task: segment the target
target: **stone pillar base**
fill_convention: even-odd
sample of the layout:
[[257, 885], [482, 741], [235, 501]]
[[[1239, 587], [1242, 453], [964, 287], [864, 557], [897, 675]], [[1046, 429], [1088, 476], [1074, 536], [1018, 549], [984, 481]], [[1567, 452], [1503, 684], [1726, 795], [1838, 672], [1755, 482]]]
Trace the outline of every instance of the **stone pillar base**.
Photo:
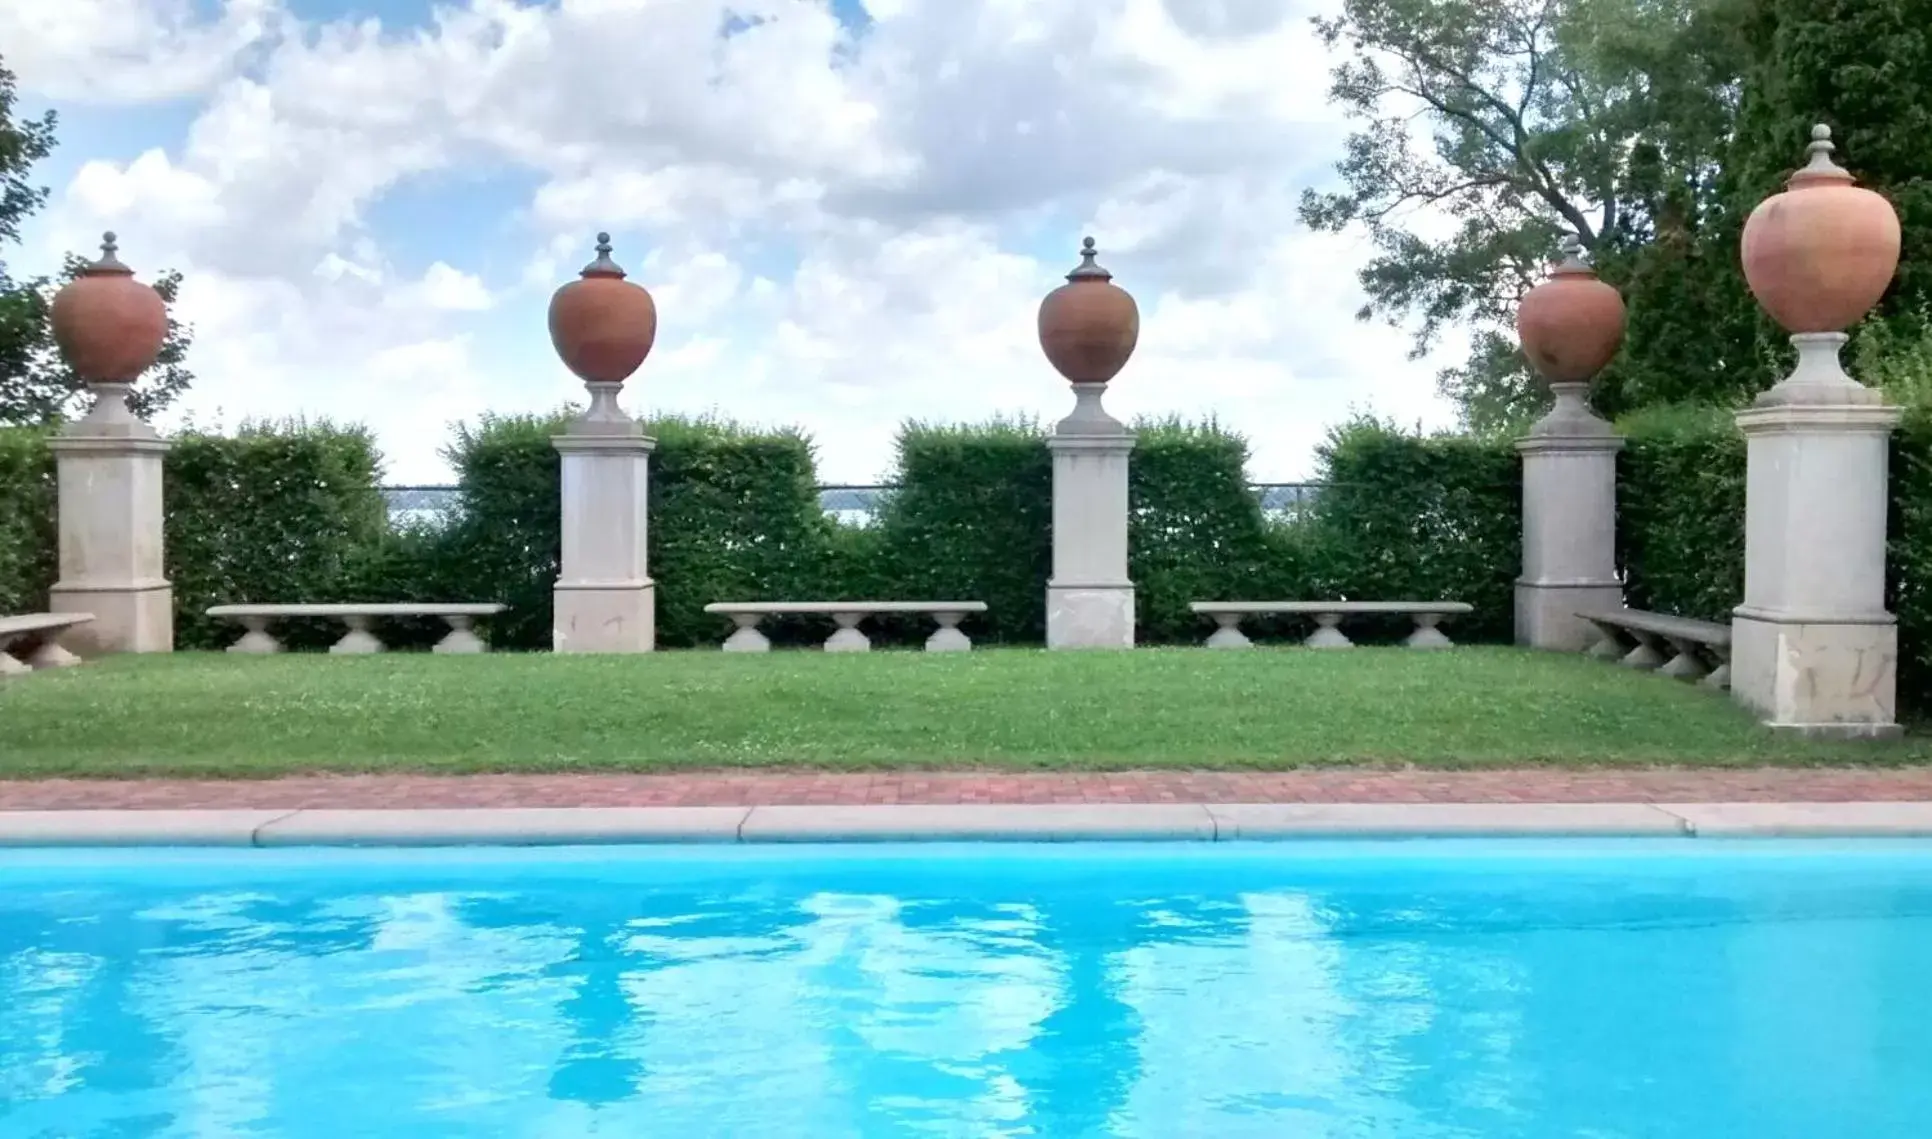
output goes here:
[[93, 614], [93, 621], [76, 627], [62, 636], [65, 647], [85, 659], [111, 652], [162, 653], [173, 652], [173, 596], [170, 582], [162, 581], [153, 583], [110, 587], [80, 586], [58, 583], [50, 589], [50, 612]]
[[1746, 614], [1733, 615], [1731, 690], [1735, 699], [1760, 716], [1767, 727], [1804, 734], [1842, 738], [1887, 738], [1900, 734], [1895, 705], [1895, 675], [1898, 651], [1896, 623], [1814, 623]]
[[1133, 648], [1135, 643], [1135, 591], [1133, 587], [1050, 586], [1047, 591], [1047, 644], [1049, 649], [1098, 648]]
[[610, 585], [558, 583], [554, 590], [553, 651], [560, 653], [633, 653], [654, 651], [655, 583]]
[[1519, 579], [1515, 586], [1515, 638], [1517, 644], [1541, 649], [1566, 652], [1582, 652], [1597, 642], [1599, 634], [1595, 627], [1575, 616], [1576, 611], [1586, 609], [1618, 609], [1623, 607], [1623, 589], [1619, 583], [1539, 583]]

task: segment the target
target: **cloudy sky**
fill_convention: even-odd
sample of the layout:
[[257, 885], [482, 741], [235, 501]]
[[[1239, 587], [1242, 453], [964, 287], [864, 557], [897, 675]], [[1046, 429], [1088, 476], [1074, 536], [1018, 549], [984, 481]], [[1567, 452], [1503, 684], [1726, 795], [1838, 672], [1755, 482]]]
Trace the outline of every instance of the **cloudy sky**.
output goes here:
[[0, 4], [0, 43], [28, 110], [58, 109], [60, 148], [39, 173], [54, 199], [11, 256], [24, 271], [50, 268], [112, 227], [136, 270], [181, 269], [197, 384], [181, 409], [206, 425], [299, 414], [365, 422], [378, 431], [392, 482], [440, 482], [449, 423], [482, 413], [552, 409], [582, 393], [551, 352], [543, 315], [549, 294], [588, 260], [597, 229], [613, 232], [617, 260], [658, 299], [660, 339], [626, 394], [627, 406], [801, 425], [817, 440], [823, 480], [868, 483], [890, 469], [892, 429], [903, 419], [976, 420], [997, 413], [1064, 414], [1071, 397], [1038, 352], [1033, 325], [1039, 298], [1073, 267], [1085, 232], [1142, 309], [1141, 347], [1108, 396], [1117, 414], [1215, 415], [1250, 436], [1255, 479], [1305, 477], [1324, 427], [1361, 408], [1436, 427], [1454, 418], [1432, 390], [1433, 361], [1409, 362], [1401, 332], [1353, 321], [1365, 241], [1307, 234], [1294, 218], [1301, 189], [1328, 183], [1347, 128], [1324, 101], [1328, 59], [1307, 21], [1330, 0], [372, 0], [39, 0]]

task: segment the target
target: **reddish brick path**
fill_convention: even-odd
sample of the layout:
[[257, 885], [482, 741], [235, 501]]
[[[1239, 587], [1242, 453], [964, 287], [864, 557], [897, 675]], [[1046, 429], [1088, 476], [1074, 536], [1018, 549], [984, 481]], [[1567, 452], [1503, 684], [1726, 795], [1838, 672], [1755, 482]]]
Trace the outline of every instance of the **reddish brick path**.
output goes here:
[[1932, 800], [1932, 768], [1903, 769], [1621, 770], [1496, 770], [1461, 772], [1322, 770], [1275, 773], [1231, 772], [1132, 772], [1077, 774], [947, 773], [699, 772], [651, 775], [318, 776], [258, 781], [168, 780], [84, 780], [0, 781], [0, 810], [99, 808], [204, 808], [650, 806], [915, 803], [1426, 802], [1656, 802]]

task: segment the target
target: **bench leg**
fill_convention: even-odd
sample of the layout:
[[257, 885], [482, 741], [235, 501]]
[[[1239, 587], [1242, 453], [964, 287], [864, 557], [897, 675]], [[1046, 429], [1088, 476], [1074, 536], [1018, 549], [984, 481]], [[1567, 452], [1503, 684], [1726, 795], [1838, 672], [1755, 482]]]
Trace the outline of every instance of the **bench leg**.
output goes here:
[[933, 616], [939, 627], [925, 642], [925, 652], [955, 652], [970, 651], [972, 645], [970, 639], [956, 627], [967, 615], [963, 613], [934, 613]]
[[1656, 646], [1656, 638], [1650, 634], [1630, 629], [1630, 634], [1637, 642], [1636, 646], [1621, 658], [1620, 663], [1625, 667], [1642, 670], [1652, 670], [1664, 664], [1666, 659]]
[[1211, 615], [1217, 625], [1217, 629], [1205, 640], [1206, 647], [1217, 649], [1244, 649], [1252, 647], [1252, 641], [1241, 632], [1239, 625], [1245, 615], [1237, 613], [1216, 613]]
[[1687, 639], [1666, 637], [1674, 654], [1658, 671], [1662, 674], [1689, 681], [1694, 681], [1706, 675], [1706, 670], [1698, 658], [1699, 644]]
[[64, 648], [54, 636], [49, 636], [40, 642], [36, 649], [27, 658], [27, 662], [32, 668], [41, 669], [68, 667], [82, 663], [81, 658]]
[[3, 649], [0, 649], [0, 677], [23, 675], [32, 671], [30, 667]]
[[1601, 660], [1616, 661], [1623, 657], [1625, 652], [1617, 631], [1609, 626], [1592, 622], [1599, 638], [1585, 650], [1585, 655]]
[[473, 631], [473, 618], [467, 615], [448, 615], [443, 618], [452, 630], [431, 649], [436, 653], [467, 654], [487, 652], [487, 643]]
[[1716, 667], [1698, 683], [1702, 686], [1717, 690], [1729, 690], [1731, 674], [1728, 647], [1716, 647], [1712, 650], [1716, 655], [1718, 662]]
[[838, 628], [824, 644], [824, 652], [866, 652], [871, 648], [868, 638], [856, 627], [864, 618], [864, 613], [834, 613], [833, 618]]
[[1313, 615], [1318, 628], [1304, 640], [1304, 645], [1313, 648], [1343, 648], [1352, 647], [1352, 643], [1337, 627], [1341, 618], [1340, 613], [1323, 613]]
[[722, 651], [729, 652], [761, 653], [770, 651], [771, 646], [769, 641], [756, 627], [762, 619], [763, 614], [729, 614], [736, 627], [733, 633], [723, 642]]
[[350, 616], [343, 619], [349, 630], [340, 640], [330, 647], [329, 652], [333, 654], [360, 654], [379, 653], [384, 651], [384, 646], [369, 630], [373, 618], [366, 616]]
[[283, 646], [266, 630], [271, 619], [267, 617], [245, 617], [240, 619], [246, 631], [238, 641], [227, 648], [226, 652], [244, 654], [270, 654], [282, 651]]
[[1408, 647], [1419, 649], [1440, 649], [1454, 647], [1452, 641], [1436, 627], [1443, 618], [1441, 614], [1419, 614], [1412, 615], [1416, 625], [1415, 631], [1404, 641]]

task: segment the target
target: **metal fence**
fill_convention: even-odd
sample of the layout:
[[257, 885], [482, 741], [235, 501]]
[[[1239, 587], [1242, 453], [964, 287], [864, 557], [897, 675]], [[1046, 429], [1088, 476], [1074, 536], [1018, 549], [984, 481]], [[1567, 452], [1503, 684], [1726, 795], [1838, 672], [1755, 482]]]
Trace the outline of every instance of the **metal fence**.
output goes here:
[[[395, 522], [433, 523], [447, 517], [458, 505], [458, 487], [451, 485], [382, 486], [391, 520]], [[822, 485], [818, 489], [821, 508], [840, 522], [851, 525], [867, 525], [875, 518], [883, 496], [893, 488], [888, 485]], [[1310, 482], [1294, 483], [1261, 483], [1249, 485], [1259, 498], [1263, 511], [1273, 517], [1286, 519], [1297, 516], [1312, 503], [1322, 484]]]

